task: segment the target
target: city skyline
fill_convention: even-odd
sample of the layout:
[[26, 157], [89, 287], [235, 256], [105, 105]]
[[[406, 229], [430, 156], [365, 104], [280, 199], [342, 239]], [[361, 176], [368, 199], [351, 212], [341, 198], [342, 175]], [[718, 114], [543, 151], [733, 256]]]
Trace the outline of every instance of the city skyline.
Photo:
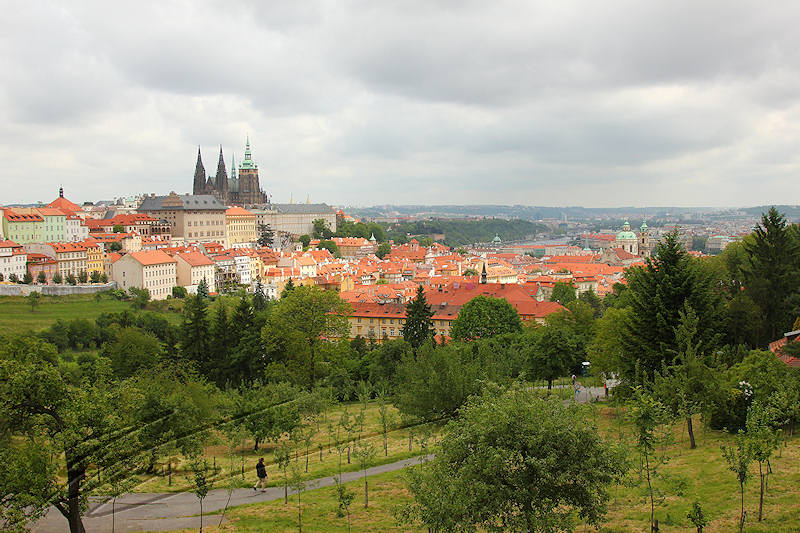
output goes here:
[[800, 40], [792, 26], [800, 6], [726, 2], [637, 4], [613, 2], [595, 6], [570, 2], [553, 5], [508, 2], [447, 4], [347, 4], [149, 3], [128, 7], [100, 3], [32, 4], [12, 1], [14, 15], [0, 23], [0, 63], [5, 78], [0, 94], [0, 152], [4, 164], [2, 204], [49, 202], [62, 184], [71, 200], [95, 200], [142, 193], [190, 192], [198, 144], [206, 157], [207, 171], [221, 143], [229, 168], [232, 156], [240, 163], [245, 139], [249, 135], [262, 186], [275, 202], [306, 201], [365, 206], [389, 204], [493, 204], [613, 206], [742, 206], [790, 204], [797, 172], [800, 67], [796, 52]]

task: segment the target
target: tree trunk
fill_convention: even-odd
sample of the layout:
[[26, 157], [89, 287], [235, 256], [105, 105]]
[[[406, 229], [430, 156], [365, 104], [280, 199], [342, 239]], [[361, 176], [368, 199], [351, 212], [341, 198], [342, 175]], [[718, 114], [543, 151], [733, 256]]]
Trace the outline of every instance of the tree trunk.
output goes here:
[[763, 505], [764, 490], [765, 486], [765, 476], [762, 469], [762, 464], [759, 460], [760, 491], [759, 507], [758, 518], [759, 523], [762, 519]]
[[740, 502], [740, 518], [739, 533], [743, 533], [744, 525], [744, 508], [743, 510], [744, 502], [744, 484], [740, 482], [740, 493], [741, 497]]
[[650, 517], [651, 531], [657, 531], [657, 527], [654, 518], [654, 500], [649, 469], [649, 456], [645, 453], [645, 463], [650, 501], [651, 512]]
[[365, 508], [368, 508], [368, 501], [369, 503], [368, 494], [368, 483], [366, 470], [366, 468], [364, 472], [365, 484]]
[[313, 391], [315, 383], [315, 359], [314, 346], [311, 342], [310, 349], [310, 390]]
[[309, 460], [309, 449], [307, 445], [306, 450], [306, 459], [305, 470], [306, 474], [308, 472]]
[[68, 521], [71, 533], [86, 533], [81, 519], [80, 498], [80, 486], [85, 474], [84, 470], [74, 463], [68, 450], [64, 450], [67, 458], [67, 467], [68, 493], [66, 514], [62, 511]]
[[115, 495], [112, 501], [112, 533], [115, 533], [115, 507], [116, 497]]
[[687, 429], [690, 441], [690, 449], [695, 449], [696, 445], [695, 438], [693, 430], [693, 424], [692, 417], [690, 416], [686, 418], [687, 425]]
[[548, 379], [548, 397], [550, 394], [552, 389], [552, 385], [553, 381], [552, 379]]
[[203, 500], [204, 499], [200, 498], [200, 533], [202, 533], [203, 529]]
[[298, 527], [299, 533], [302, 533], [302, 520], [301, 501], [301, 494], [299, 490], [298, 492]]
[[254, 441], [254, 451], [258, 451], [259, 444], [261, 439], [259, 438], [255, 438]]

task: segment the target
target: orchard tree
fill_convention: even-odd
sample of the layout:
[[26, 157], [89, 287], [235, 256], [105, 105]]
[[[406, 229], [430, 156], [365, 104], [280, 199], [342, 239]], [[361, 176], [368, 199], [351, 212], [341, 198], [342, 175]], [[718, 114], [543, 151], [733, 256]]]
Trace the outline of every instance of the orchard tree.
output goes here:
[[547, 380], [548, 386], [548, 393], [552, 388], [552, 384], [555, 379], [567, 375], [575, 362], [575, 353], [577, 349], [577, 339], [566, 328], [547, 325], [527, 348], [530, 366], [531, 376], [537, 379]]
[[31, 307], [31, 312], [34, 312], [36, 307], [38, 306], [41, 298], [41, 294], [37, 291], [33, 291], [26, 297]]
[[424, 290], [421, 284], [417, 290], [416, 297], [407, 303], [406, 308], [406, 318], [402, 330], [404, 339], [416, 350], [429, 339], [433, 336], [433, 322], [432, 320], [433, 312], [425, 297]]
[[422, 524], [435, 531], [554, 531], [573, 530], [577, 516], [598, 528], [606, 512], [610, 486], [620, 481], [627, 470], [625, 455], [619, 447], [605, 440], [589, 422], [581, 406], [567, 407], [560, 402], [538, 398], [534, 392], [517, 387], [506, 390], [491, 385], [479, 396], [473, 396], [455, 419], [446, 424], [434, 458], [406, 471], [406, 479], [414, 501], [403, 508], [401, 516], [406, 522]]
[[734, 445], [726, 446], [721, 446], [722, 454], [726, 461], [729, 469], [735, 474], [740, 488], [740, 504], [739, 533], [743, 533], [746, 514], [744, 508], [744, 488], [750, 476], [749, 470], [753, 460], [753, 452], [751, 444], [744, 432], [740, 430], [735, 439]]
[[453, 322], [450, 333], [454, 340], [472, 340], [491, 337], [507, 333], [518, 333], [522, 331], [522, 322], [516, 309], [505, 299], [480, 295], [475, 297], [462, 306], [457, 317]]

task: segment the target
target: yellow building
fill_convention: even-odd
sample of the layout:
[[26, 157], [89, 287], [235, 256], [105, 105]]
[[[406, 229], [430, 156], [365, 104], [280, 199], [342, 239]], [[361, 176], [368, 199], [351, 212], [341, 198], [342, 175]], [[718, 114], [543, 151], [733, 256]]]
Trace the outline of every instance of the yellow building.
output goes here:
[[225, 212], [226, 238], [228, 247], [241, 243], [255, 243], [258, 239], [256, 220], [255, 214], [241, 207], [230, 207]]
[[101, 274], [105, 273], [104, 263], [105, 255], [104, 251], [101, 246], [92, 239], [88, 239], [80, 243], [86, 248], [86, 268], [87, 274], [91, 275], [94, 272]]

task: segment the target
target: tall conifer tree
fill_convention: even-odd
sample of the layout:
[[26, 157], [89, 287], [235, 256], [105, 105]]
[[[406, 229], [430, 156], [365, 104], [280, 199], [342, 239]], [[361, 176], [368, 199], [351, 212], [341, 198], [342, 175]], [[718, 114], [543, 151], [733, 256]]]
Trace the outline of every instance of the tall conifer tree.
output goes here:
[[404, 338], [416, 351], [423, 343], [433, 336], [433, 323], [432, 319], [433, 313], [426, 299], [423, 287], [419, 285], [416, 297], [407, 304], [406, 309], [406, 320], [402, 330]]

